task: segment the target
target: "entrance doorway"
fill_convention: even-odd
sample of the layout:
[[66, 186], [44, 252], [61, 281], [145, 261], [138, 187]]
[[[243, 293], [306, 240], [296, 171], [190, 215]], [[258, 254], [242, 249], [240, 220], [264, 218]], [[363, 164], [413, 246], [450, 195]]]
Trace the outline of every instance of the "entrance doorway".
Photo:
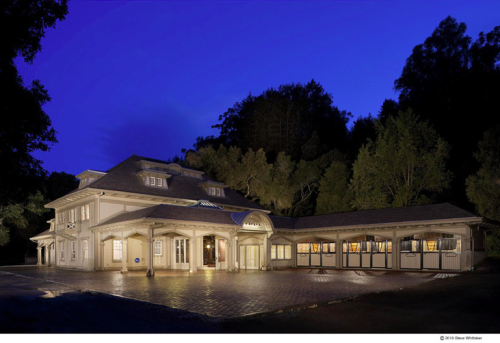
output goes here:
[[251, 269], [259, 269], [262, 260], [264, 260], [263, 255], [264, 250], [262, 245], [240, 245], [240, 269], [250, 270]]
[[203, 236], [203, 265], [204, 269], [211, 269], [213, 268], [218, 270], [222, 269], [226, 269], [226, 239], [217, 238], [213, 235], [209, 236]]
[[204, 268], [215, 268], [216, 266], [215, 236], [204, 236], [203, 239], [203, 262]]
[[174, 269], [189, 269], [189, 239], [183, 238], [175, 238], [174, 241], [174, 264], [173, 262]]

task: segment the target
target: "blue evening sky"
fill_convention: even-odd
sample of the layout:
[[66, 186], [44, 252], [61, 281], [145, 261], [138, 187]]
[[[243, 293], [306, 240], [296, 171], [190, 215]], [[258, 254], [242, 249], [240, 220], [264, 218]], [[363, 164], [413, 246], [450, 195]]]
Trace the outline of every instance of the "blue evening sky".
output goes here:
[[182, 148], [191, 148], [197, 136], [205, 136], [218, 133], [210, 127], [217, 123], [219, 115], [251, 93], [257, 95], [268, 88], [294, 82], [305, 83], [315, 78], [332, 96], [338, 109], [352, 112], [354, 118], [378, 113], [384, 98], [398, 99], [393, 86], [414, 46], [423, 42], [446, 16], [450, 15], [468, 26], [467, 34], [475, 40], [481, 31], [488, 32], [500, 24], [500, 1], [400, 1], [255, 1], [249, 2], [237, 1], [70, 1], [68, 16], [53, 29], [49, 29], [42, 41], [43, 49], [31, 66], [18, 59], [19, 70], [26, 84], [38, 78], [49, 92], [53, 100], [44, 107], [58, 133], [59, 142], [47, 153], [35, 153], [48, 171], [63, 171], [76, 174], [88, 169], [105, 170], [133, 154], [166, 160], [179, 153]]

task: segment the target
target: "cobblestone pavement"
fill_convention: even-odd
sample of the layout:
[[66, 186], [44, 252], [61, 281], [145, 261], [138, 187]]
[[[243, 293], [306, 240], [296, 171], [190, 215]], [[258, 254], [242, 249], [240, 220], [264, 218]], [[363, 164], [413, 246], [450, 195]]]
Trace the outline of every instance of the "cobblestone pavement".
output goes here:
[[137, 271], [122, 274], [118, 271], [88, 272], [63, 270], [41, 267], [0, 268], [0, 278], [8, 272], [38, 279], [60, 283], [76, 289], [95, 291], [143, 301], [216, 317], [235, 317], [280, 310], [296, 306], [314, 306], [314, 304], [372, 293], [410, 287], [439, 278], [452, 276], [455, 274], [425, 273], [410, 273], [386, 271], [366, 271], [311, 269], [291, 269], [275, 271], [242, 271], [238, 273], [228, 273], [220, 271], [206, 271], [195, 273], [172, 271], [155, 271], [156, 275], [151, 278], [145, 277], [145, 271]]

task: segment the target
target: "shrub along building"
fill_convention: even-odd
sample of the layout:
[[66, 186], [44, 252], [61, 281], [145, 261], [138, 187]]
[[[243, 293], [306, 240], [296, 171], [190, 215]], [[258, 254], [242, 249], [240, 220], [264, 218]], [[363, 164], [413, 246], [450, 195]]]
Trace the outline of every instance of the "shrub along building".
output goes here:
[[449, 204], [444, 204], [354, 212], [295, 218], [277, 217], [201, 172], [175, 164], [133, 155], [106, 172], [87, 170], [76, 176], [80, 179], [79, 188], [45, 206], [55, 209], [55, 218], [49, 221], [50, 229], [32, 238], [38, 245], [38, 265], [85, 270], [144, 270], [147, 275], [154, 275], [154, 269], [173, 269], [195, 271], [210, 269], [230, 271], [295, 267], [353, 268], [433, 270], [470, 270], [474, 264], [485, 257], [485, 241], [484, 228], [489, 225], [482, 218]]

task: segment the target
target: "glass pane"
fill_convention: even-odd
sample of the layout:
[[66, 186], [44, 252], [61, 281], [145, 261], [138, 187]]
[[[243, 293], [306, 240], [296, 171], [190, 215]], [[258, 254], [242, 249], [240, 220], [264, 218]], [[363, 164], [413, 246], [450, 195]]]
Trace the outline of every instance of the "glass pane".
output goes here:
[[388, 253], [392, 253], [392, 241], [388, 241], [387, 244], [387, 251]]
[[284, 245], [278, 245], [277, 248], [277, 258], [280, 259], [284, 259]]
[[226, 245], [224, 240], [220, 240], [218, 241], [219, 243], [218, 249], [219, 257], [219, 262], [225, 262], [225, 251]]
[[329, 253], [329, 244], [327, 243], [323, 243], [322, 246], [322, 252], [325, 254]]
[[433, 240], [424, 240], [424, 251], [432, 252], [437, 251], [438, 251], [438, 246], [437, 241]]
[[298, 243], [297, 246], [297, 253], [309, 253], [309, 243]]
[[334, 243], [329, 243], [330, 253], [335, 253], [336, 249], [336, 244]]
[[284, 246], [285, 248], [285, 259], [289, 259], [293, 258], [291, 256], [291, 245], [286, 245]]
[[320, 253], [320, 244], [318, 243], [311, 243], [311, 253]]
[[271, 259], [276, 259], [276, 245], [272, 245], [271, 248]]
[[182, 241], [185, 242], [185, 257], [184, 259], [185, 263], [189, 263], [189, 240], [187, 239]]

